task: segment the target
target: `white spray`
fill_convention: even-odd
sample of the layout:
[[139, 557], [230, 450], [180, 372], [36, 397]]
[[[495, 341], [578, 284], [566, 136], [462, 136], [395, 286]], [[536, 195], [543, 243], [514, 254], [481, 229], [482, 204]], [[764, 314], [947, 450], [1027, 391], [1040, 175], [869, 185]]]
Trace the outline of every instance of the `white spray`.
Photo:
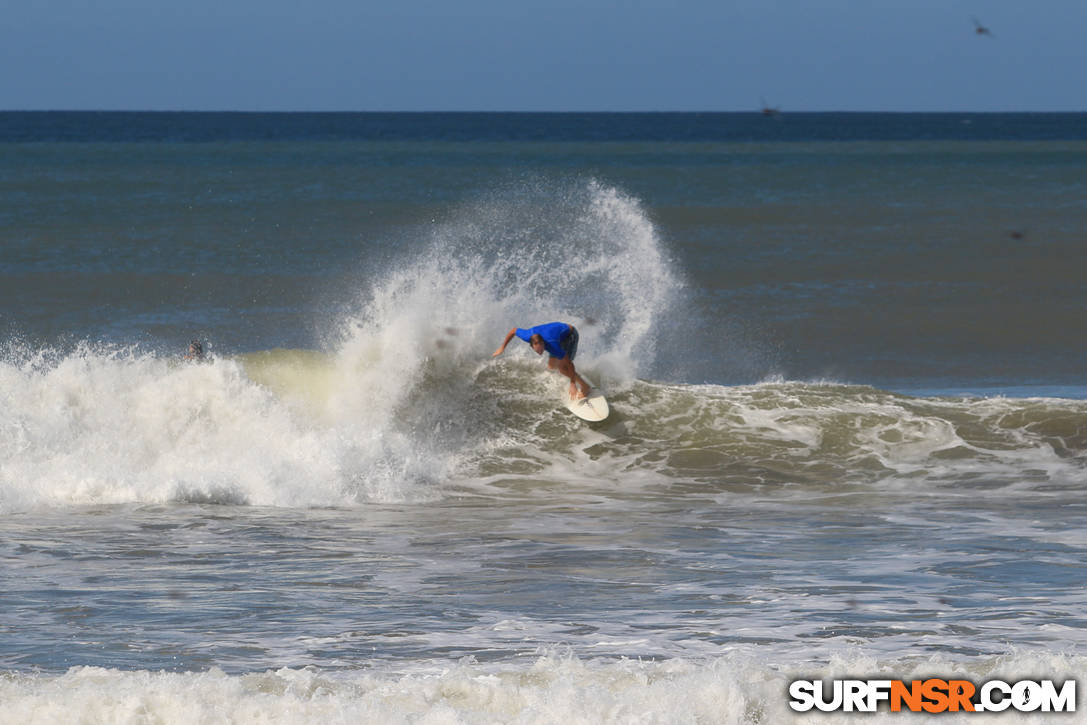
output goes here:
[[[395, 266], [370, 276], [357, 311], [344, 320], [318, 367], [290, 356], [287, 384], [276, 386], [252, 373], [244, 359], [192, 364], [135, 349], [107, 351], [88, 344], [66, 354], [10, 349], [0, 358], [0, 511], [48, 505], [190, 501], [283, 506], [337, 505], [365, 500], [402, 500], [434, 497], [465, 454], [487, 444], [494, 427], [471, 424], [492, 415], [494, 404], [476, 378], [508, 327], [566, 319], [581, 329], [580, 363], [618, 387], [630, 381], [653, 360], [654, 327], [677, 294], [678, 284], [652, 224], [636, 201], [595, 181], [564, 185], [524, 185], [466, 205], [426, 228]], [[313, 380], [322, 378], [321, 394], [313, 394]]]

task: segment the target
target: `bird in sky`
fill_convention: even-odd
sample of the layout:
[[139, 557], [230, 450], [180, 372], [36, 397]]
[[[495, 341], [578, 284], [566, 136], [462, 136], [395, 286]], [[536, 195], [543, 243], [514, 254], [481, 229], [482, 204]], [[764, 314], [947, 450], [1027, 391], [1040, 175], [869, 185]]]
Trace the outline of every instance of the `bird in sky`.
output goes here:
[[985, 36], [994, 37], [991, 31], [985, 26], [975, 17], [972, 17], [975, 27], [975, 33], [980, 36]]

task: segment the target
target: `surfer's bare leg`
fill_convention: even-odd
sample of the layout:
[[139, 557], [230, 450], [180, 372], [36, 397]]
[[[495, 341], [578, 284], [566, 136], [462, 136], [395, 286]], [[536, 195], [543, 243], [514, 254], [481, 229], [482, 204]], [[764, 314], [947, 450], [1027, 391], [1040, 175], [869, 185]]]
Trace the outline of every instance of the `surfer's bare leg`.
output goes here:
[[[569, 398], [576, 399], [587, 397], [592, 387], [577, 373], [573, 363], [567, 358], [559, 359], [551, 357], [548, 362], [549, 369], [556, 369], [561, 373], [570, 379]], [[577, 388], [580, 384], [581, 389], [580, 394]]]
[[[579, 375], [575, 373], [575, 377], [577, 382], [581, 385], [581, 393], [580, 397], [588, 397], [591, 390], [591, 386], [587, 382], [586, 380]], [[572, 382], [571, 387], [575, 384]]]

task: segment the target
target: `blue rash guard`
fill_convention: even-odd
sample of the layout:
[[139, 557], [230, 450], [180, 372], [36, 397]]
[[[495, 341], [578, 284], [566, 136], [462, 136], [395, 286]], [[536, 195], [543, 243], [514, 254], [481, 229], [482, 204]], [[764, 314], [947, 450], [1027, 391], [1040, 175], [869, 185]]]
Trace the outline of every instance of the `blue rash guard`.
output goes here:
[[571, 333], [576, 336], [576, 332], [572, 326], [561, 322], [553, 322], [532, 327], [528, 329], [516, 328], [516, 336], [528, 343], [534, 334], [539, 334], [543, 339], [546, 351], [553, 357], [560, 359], [566, 358], [568, 349], [572, 354], [571, 359], [576, 352], [576, 337], [572, 341], [575, 346], [570, 351]]

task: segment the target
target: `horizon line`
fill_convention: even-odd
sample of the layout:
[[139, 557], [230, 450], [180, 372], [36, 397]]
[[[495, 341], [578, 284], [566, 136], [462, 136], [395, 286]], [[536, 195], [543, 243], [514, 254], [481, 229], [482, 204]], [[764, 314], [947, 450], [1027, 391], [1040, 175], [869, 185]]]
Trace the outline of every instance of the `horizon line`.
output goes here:
[[272, 110], [238, 109], [76, 108], [26, 108], [22, 109], [0, 109], [0, 113], [80, 113], [207, 114], [300, 114], [388, 114], [411, 115], [434, 114], [459, 115], [478, 115], [483, 114], [506, 115], [644, 115], [747, 114], [781, 116], [793, 114], [875, 114], [898, 115], [921, 114], [962, 114], [985, 115], [1008, 114], [1087, 114], [1087, 109], [1081, 110], [865, 110], [853, 109], [819, 110], [773, 108], [771, 114], [760, 108], [733, 110], [466, 110], [443, 110], [439, 109], [423, 110], [334, 110], [328, 109], [316, 110], [282, 109]]

